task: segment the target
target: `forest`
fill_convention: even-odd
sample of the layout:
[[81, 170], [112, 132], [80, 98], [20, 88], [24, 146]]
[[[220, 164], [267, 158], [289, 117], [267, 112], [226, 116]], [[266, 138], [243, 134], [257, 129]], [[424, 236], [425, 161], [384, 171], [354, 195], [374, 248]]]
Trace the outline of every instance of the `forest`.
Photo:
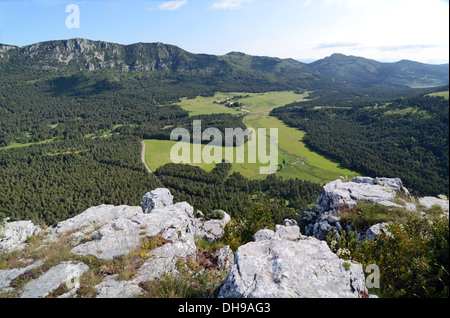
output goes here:
[[[254, 181], [232, 172], [227, 164], [220, 165], [211, 172], [188, 166], [169, 164], [158, 169], [153, 176], [148, 174], [140, 160], [140, 140], [145, 138], [168, 139], [173, 127], [184, 127], [191, 131], [193, 119], [202, 119], [202, 128], [246, 128], [240, 115], [203, 115], [190, 117], [188, 112], [175, 105], [182, 97], [213, 96], [215, 92], [264, 92], [283, 89], [300, 90], [297, 82], [269, 80], [256, 77], [252, 80], [246, 77], [201, 76], [192, 74], [103, 71], [99, 72], [55, 72], [40, 70], [4, 71], [0, 84], [0, 218], [9, 217], [14, 220], [27, 219], [50, 225], [84, 211], [88, 207], [103, 204], [126, 205], [139, 205], [142, 194], [161, 186], [170, 188], [177, 201], [187, 201], [206, 214], [216, 209], [223, 209], [233, 216], [244, 216], [256, 202], [271, 210], [274, 221], [280, 222], [285, 217], [298, 218], [300, 213], [316, 200], [321, 185], [298, 180], [284, 180], [271, 176], [264, 180]], [[351, 168], [371, 176], [402, 177], [406, 186], [421, 194], [448, 194], [448, 100], [420, 96], [438, 89], [396, 91], [351, 89], [345, 86], [331, 86], [329, 81], [314, 84], [314, 92], [310, 93], [310, 101], [275, 109], [272, 114], [292, 126], [307, 131], [305, 142], [313, 149]]]
[[314, 203], [320, 193], [322, 187], [318, 184], [297, 179], [283, 179], [270, 174], [265, 180], [250, 180], [244, 177], [240, 173], [231, 171], [231, 163], [222, 163], [210, 172], [206, 172], [200, 168], [188, 165], [172, 164], [167, 164], [157, 169], [155, 174], [161, 181], [174, 195], [174, 201], [188, 201], [197, 209], [207, 216], [212, 212], [219, 209], [224, 210], [234, 218], [241, 218], [246, 216], [255, 204], [262, 204], [266, 210], [271, 212], [274, 223], [279, 224], [286, 218], [292, 218], [300, 221], [301, 214], [310, 204]]
[[31, 220], [37, 224], [53, 225], [58, 222], [74, 216], [93, 206], [104, 204], [140, 206], [143, 195], [147, 192], [164, 185], [154, 176], [146, 171], [140, 160], [140, 154], [141, 146], [138, 138], [115, 135], [105, 138], [89, 138], [75, 139], [0, 151], [0, 219], [9, 217], [13, 220]]
[[[233, 215], [245, 215], [254, 201], [263, 202], [274, 209], [273, 217], [281, 220], [286, 216], [298, 216], [301, 210], [316, 199], [321, 186], [297, 180], [283, 181], [272, 177], [264, 181], [251, 181], [237, 174], [230, 174], [228, 165], [219, 165], [211, 174], [190, 166], [164, 166], [153, 175], [148, 175], [140, 159], [140, 140], [144, 138], [169, 139], [172, 127], [183, 127], [191, 131], [193, 119], [202, 120], [202, 128], [246, 128], [240, 115], [221, 114], [192, 116], [180, 107], [168, 105], [183, 97], [212, 96], [217, 89], [212, 82], [207, 85], [199, 80], [190, 81], [166, 75], [132, 74], [122, 74], [110, 72], [93, 73], [83, 72], [56, 76], [42, 71], [34, 73], [30, 71], [26, 74], [13, 74], [0, 78], [0, 186], [0, 219], [10, 217], [12, 221], [28, 219], [38, 223], [51, 225], [82, 212], [89, 207], [102, 204], [125, 205], [140, 205], [143, 194], [158, 187], [167, 187], [171, 189], [177, 201], [187, 201], [207, 214], [216, 209], [222, 209]], [[255, 82], [243, 88], [259, 91], [268, 90], [267, 84]], [[230, 83], [230, 90], [237, 88]]]
[[291, 126], [307, 132], [304, 142], [314, 150], [340, 162], [345, 166], [369, 176], [400, 177], [406, 186], [416, 194], [436, 196], [440, 194], [449, 195], [449, 101], [441, 97], [429, 97], [421, 95], [418, 96], [398, 99], [388, 102], [359, 101], [355, 99], [335, 101], [331, 103], [324, 99], [319, 99], [302, 103], [297, 103], [273, 110], [272, 114]]

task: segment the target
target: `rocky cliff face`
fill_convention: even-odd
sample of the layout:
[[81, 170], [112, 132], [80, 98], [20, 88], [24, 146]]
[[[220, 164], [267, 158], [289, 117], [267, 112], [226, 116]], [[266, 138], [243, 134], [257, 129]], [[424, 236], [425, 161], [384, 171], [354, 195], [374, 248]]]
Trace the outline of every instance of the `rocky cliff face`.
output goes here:
[[[398, 178], [382, 178], [356, 177], [347, 182], [338, 179], [323, 186], [322, 192], [318, 198], [317, 203], [312, 211], [306, 212], [317, 220], [306, 227], [306, 234], [323, 240], [329, 232], [335, 230], [342, 231], [343, 227], [340, 221], [341, 219], [339, 215], [343, 210], [355, 208], [359, 202], [370, 202], [389, 207], [403, 208], [410, 211], [422, 212], [421, 209], [426, 209], [436, 205], [440, 206], [443, 212], [448, 215], [449, 209], [449, 201], [446, 199], [427, 197], [415, 199], [410, 197], [410, 193], [403, 185], [402, 181]], [[372, 229], [379, 232], [379, 224]], [[367, 233], [372, 237], [373, 233]]]
[[[203, 270], [207, 267], [228, 273], [218, 295], [223, 298], [277, 298], [310, 297], [325, 298], [362, 297], [366, 290], [363, 270], [360, 264], [348, 263], [338, 258], [321, 238], [331, 229], [341, 227], [337, 214], [342, 208], [355, 206], [359, 202], [368, 201], [390, 206], [401, 206], [397, 194], [410, 195], [399, 179], [376, 179], [359, 177], [347, 182], [338, 180], [325, 185], [316, 205], [317, 221], [306, 228], [309, 236], [302, 235], [296, 220], [287, 220], [273, 230], [265, 229], [255, 233], [253, 242], [241, 246], [234, 255], [228, 245], [214, 252], [203, 250], [197, 246], [197, 239], [202, 238], [207, 241], [214, 241], [221, 238], [224, 226], [230, 221], [230, 216], [224, 212], [218, 213], [223, 218], [215, 220], [203, 220], [187, 202], [173, 204], [173, 197], [168, 189], [157, 189], [146, 194], [141, 207], [103, 205], [91, 208], [72, 218], [59, 223], [52, 229], [42, 229], [27, 221], [4, 223], [0, 228], [0, 296], [32, 298], [49, 297], [76, 297], [85, 286], [80, 284], [80, 278], [91, 275], [95, 266], [100, 266], [101, 279], [92, 284], [93, 297], [112, 298], [141, 296], [144, 292], [143, 287], [150, 280], [180, 275], [180, 260], [198, 260], [208, 254], [208, 260], [203, 262]], [[403, 209], [419, 210], [423, 207], [439, 205], [448, 216], [449, 205], [447, 199], [426, 197], [417, 200], [417, 204], [404, 201]], [[379, 233], [386, 229], [385, 224], [376, 224], [365, 233], [365, 237], [375, 239]], [[127, 265], [119, 270], [113, 268], [121, 266], [115, 262], [123, 258], [129, 258]], [[54, 259], [57, 254], [59, 261], [51, 262], [43, 256], [51, 252]], [[133, 274], [123, 275], [127, 266], [132, 267]]]
[[[195, 260], [197, 256], [196, 237], [205, 237], [205, 239], [216, 240], [222, 235], [224, 222], [231, 219], [224, 213], [224, 220], [205, 220], [194, 217], [194, 208], [185, 202], [173, 204], [173, 198], [167, 189], [157, 189], [143, 196], [143, 207], [138, 207], [105, 205], [93, 207], [70, 219], [59, 223], [53, 228], [46, 231], [40, 229], [29, 222], [17, 222], [7, 223], [1, 231], [0, 251], [4, 253], [25, 248], [27, 239], [37, 233], [44, 232], [42, 242], [38, 249], [54, 248], [61, 239], [70, 247], [68, 260], [50, 268], [42, 268], [43, 261], [21, 260], [22, 264], [27, 266], [12, 269], [0, 270], [0, 288], [4, 292], [25, 298], [46, 297], [64, 284], [69, 283], [90, 269], [84, 262], [75, 261], [78, 257], [89, 256], [104, 262], [113, 261], [126, 256], [140, 248], [142, 253], [132, 280], [117, 280], [117, 275], [105, 275], [102, 282], [93, 287], [97, 290], [96, 297], [131, 297], [143, 294], [139, 284], [157, 278], [178, 273], [176, 264], [178, 260], [190, 258]], [[214, 260], [219, 270], [226, 270], [233, 261], [233, 252], [227, 247], [217, 251]], [[46, 272], [17, 289], [14, 282], [28, 276], [32, 276], [41, 271]], [[150, 249], [148, 239], [158, 238], [159, 242], [155, 248]], [[74, 294], [76, 290], [76, 283], [72, 287], [65, 296]]]

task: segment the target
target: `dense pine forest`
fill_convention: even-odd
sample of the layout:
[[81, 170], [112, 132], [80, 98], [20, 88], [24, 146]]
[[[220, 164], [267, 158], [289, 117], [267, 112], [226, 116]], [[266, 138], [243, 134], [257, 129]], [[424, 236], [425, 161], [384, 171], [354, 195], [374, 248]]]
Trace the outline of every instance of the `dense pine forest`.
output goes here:
[[231, 173], [231, 164], [223, 163], [210, 172], [206, 172], [200, 168], [187, 165], [168, 164], [159, 168], [155, 173], [164, 185], [170, 189], [174, 195], [176, 201], [188, 201], [207, 216], [213, 211], [219, 209], [225, 210], [233, 217], [237, 218], [246, 216], [256, 203], [262, 204], [266, 210], [270, 211], [274, 222], [278, 224], [286, 218], [300, 219], [301, 214], [311, 203], [315, 202], [321, 190], [321, 186], [316, 183], [294, 179], [285, 180], [272, 174], [263, 180], [250, 180], [235, 172]]
[[[273, 110], [272, 114], [291, 126], [307, 132], [304, 142], [314, 150], [338, 161], [343, 165], [370, 176], [400, 177], [408, 188], [421, 195], [449, 194], [448, 166], [449, 114], [448, 100], [436, 97], [423, 97], [428, 93], [447, 90], [449, 86], [418, 90], [400, 86], [379, 85], [368, 88], [356, 87], [312, 73], [306, 65], [290, 59], [285, 60], [234, 53], [219, 57], [192, 54], [175, 47], [159, 44], [139, 44], [125, 47], [83, 40], [49, 42], [30, 47], [5, 51], [0, 59], [0, 220], [6, 217], [16, 220], [30, 219], [37, 223], [53, 224], [79, 213], [89, 207], [102, 204], [139, 205], [143, 194], [157, 187], [169, 187], [177, 201], [187, 201], [207, 215], [216, 209], [222, 209], [236, 217], [244, 217], [256, 203], [270, 210], [274, 222], [281, 222], [284, 217], [298, 218], [302, 211], [316, 200], [321, 185], [296, 179], [284, 180], [271, 175], [263, 180], [249, 180], [231, 170], [230, 164], [221, 164], [209, 173], [194, 167], [170, 164], [159, 168], [154, 174], [148, 174], [140, 159], [141, 139], [169, 139], [172, 127], [183, 127], [191, 131], [193, 119], [202, 120], [202, 128], [246, 128], [242, 115], [221, 114], [193, 116], [175, 104], [182, 98], [211, 97], [217, 92], [244, 92], [253, 93], [288, 90], [309, 93], [309, 101], [289, 105]], [[105, 53], [105, 63], [95, 65], [95, 72], [85, 68], [99, 51]], [[73, 53], [75, 57], [70, 63], [60, 63]]]
[[[281, 220], [286, 216], [298, 217], [303, 209], [317, 197], [320, 186], [298, 180], [286, 181], [271, 177], [266, 181], [250, 181], [237, 174], [230, 175], [228, 164], [220, 165], [210, 174], [196, 167], [170, 165], [163, 167], [154, 175], [148, 174], [140, 160], [141, 145], [139, 141], [143, 138], [169, 139], [172, 127], [183, 127], [192, 132], [192, 120], [202, 120], [202, 130], [212, 126], [219, 129], [240, 127], [245, 129], [241, 115], [222, 114], [193, 116], [178, 106], [169, 105], [183, 97], [212, 96], [219, 87], [204, 83], [199, 80], [190, 82], [175, 76], [105, 72], [94, 73], [80, 72], [55, 77], [52, 73], [40, 71], [11, 75], [0, 78], [0, 177], [0, 219], [9, 217], [13, 220], [31, 219], [35, 222], [51, 225], [81, 212], [89, 207], [102, 204], [125, 205], [140, 205], [142, 195], [158, 187], [170, 187], [177, 201], [187, 201], [206, 214], [216, 209], [222, 209], [235, 216], [244, 216], [254, 202], [263, 202], [273, 210], [273, 218]], [[264, 83], [256, 82], [244, 87], [249, 91], [264, 91], [271, 88]], [[230, 90], [238, 89], [232, 82], [224, 86]]]
[[324, 98], [302, 103], [296, 103], [274, 110], [272, 114], [292, 126], [306, 131], [307, 135], [304, 140], [311, 148], [339, 161], [344, 165], [370, 176], [398, 177], [402, 179], [407, 187], [417, 194], [428, 195], [449, 194], [449, 101], [441, 97], [420, 96], [403, 98], [387, 102], [360, 101], [356, 99], [339, 100], [331, 102]]
[[85, 138], [54, 142], [46, 144], [0, 151], [0, 219], [9, 217], [13, 220], [31, 220], [39, 224], [55, 224], [82, 212], [89, 207], [102, 204], [123, 205], [140, 205], [142, 195], [152, 189], [163, 186], [161, 182], [153, 175], [149, 175], [140, 161], [140, 143], [137, 138], [115, 135], [110, 137], [90, 139]]

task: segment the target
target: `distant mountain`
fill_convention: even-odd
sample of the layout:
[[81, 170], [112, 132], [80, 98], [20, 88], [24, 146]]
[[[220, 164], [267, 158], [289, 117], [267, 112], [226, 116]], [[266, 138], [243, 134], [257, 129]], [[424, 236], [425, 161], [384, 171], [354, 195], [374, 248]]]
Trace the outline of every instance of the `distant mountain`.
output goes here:
[[449, 64], [435, 65], [427, 64], [405, 60], [394, 63], [384, 63], [369, 59], [353, 56], [348, 56], [341, 54], [334, 54], [330, 56], [312, 63], [308, 64], [311, 72], [319, 74], [325, 77], [337, 80], [353, 85], [361, 87], [391, 86], [405, 86], [415, 88], [445, 85], [449, 83]]
[[260, 56], [253, 56], [238, 52], [233, 52], [220, 56], [190, 53], [176, 46], [159, 43], [139, 43], [127, 45], [76, 38], [67, 40], [46, 41], [22, 47], [0, 44], [0, 71], [4, 74], [14, 74], [26, 71], [44, 71], [66, 72], [91, 71], [150, 72], [165, 74], [188, 76], [229, 83], [257, 83], [273, 89], [293, 89], [300, 88], [312, 90], [325, 89], [334, 89], [352, 86], [363, 88], [405, 89], [411, 87], [428, 87], [449, 84], [449, 65], [430, 65], [406, 60], [395, 63], [383, 63], [359, 57], [336, 54], [309, 64], [294, 60]]
[[[210, 82], [239, 83], [250, 83], [249, 87], [257, 85], [273, 89], [294, 89], [298, 88], [317, 89], [325, 83], [335, 87], [333, 81], [323, 78], [319, 75], [310, 73], [306, 64], [290, 59], [282, 59], [267, 57], [258, 57], [234, 52], [221, 56], [190, 53], [176, 46], [159, 43], [140, 43], [125, 45], [77, 38], [73, 39], [42, 42], [22, 47], [18, 47], [0, 44], [0, 72], [11, 74], [26, 71], [45, 71], [66, 72], [91, 71], [150, 72], [160, 75], [181, 76], [201, 78]], [[246, 85], [241, 86], [246, 90]]]

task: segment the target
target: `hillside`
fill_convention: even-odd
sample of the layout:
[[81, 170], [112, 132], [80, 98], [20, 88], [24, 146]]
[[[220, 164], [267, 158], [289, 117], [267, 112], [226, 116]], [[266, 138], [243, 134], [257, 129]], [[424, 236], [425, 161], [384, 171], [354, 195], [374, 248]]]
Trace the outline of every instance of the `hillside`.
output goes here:
[[73, 39], [42, 42], [22, 47], [17, 47], [0, 44], [0, 71], [7, 73], [30, 71], [76, 72], [87, 71], [142, 72], [158, 74], [190, 76], [204, 78], [222, 83], [228, 83], [235, 81], [246, 83], [260, 82], [268, 85], [272, 85], [274, 89], [279, 86], [318, 88], [318, 83], [331, 85], [331, 81], [327, 81], [305, 69], [305, 64], [292, 60], [285, 60], [267, 57], [254, 57], [239, 53], [233, 53], [222, 56], [190, 53], [176, 46], [159, 43], [140, 43], [125, 45], [77, 38]]
[[385, 89], [392, 87], [398, 89], [439, 86], [449, 83], [449, 64], [433, 65], [404, 60], [394, 63], [384, 63], [360, 57], [335, 54], [309, 64], [302, 63], [295, 60], [261, 56], [253, 56], [238, 52], [232, 52], [222, 56], [190, 53], [176, 46], [160, 43], [138, 43], [127, 45], [76, 38], [67, 40], [46, 41], [22, 47], [0, 44], [0, 72], [10, 73], [25, 70], [32, 71], [42, 70], [62, 72], [93, 71], [144, 72], [198, 76], [210, 78], [220, 76], [220, 83], [235, 80], [245, 83], [255, 81], [306, 89], [345, 87], [344, 83], [365, 88], [383, 87]]
[[[285, 219], [277, 226], [267, 220], [262, 206], [253, 210], [246, 218], [233, 218], [221, 209], [208, 217], [186, 202], [174, 203], [174, 198], [167, 188], [158, 188], [142, 196], [141, 206], [124, 206], [102, 205], [92, 207], [51, 227], [40, 228], [29, 221], [0, 222], [0, 297], [17, 298], [283, 298], [366, 298], [373, 294], [388, 297], [448, 297], [448, 223], [448, 200], [430, 197], [414, 199], [399, 179], [356, 177], [347, 183], [339, 179], [324, 186], [313, 211], [301, 214], [304, 221], [312, 213], [316, 213], [317, 221], [310, 219], [307, 227], [314, 231], [314, 237], [304, 235], [295, 219]], [[360, 216], [354, 219], [347, 218], [352, 211]], [[389, 258], [389, 252], [395, 253], [395, 259]], [[367, 206], [376, 212], [368, 213]]]
[[333, 54], [333, 55], [309, 64], [310, 71], [314, 73], [360, 87], [394, 86], [398, 88], [411, 87], [411, 88], [430, 87], [444, 85], [449, 83], [449, 64], [435, 65], [425, 64], [407, 60], [403, 60], [393, 63], [384, 63], [369, 59], [353, 56], [348, 56], [341, 54]]

